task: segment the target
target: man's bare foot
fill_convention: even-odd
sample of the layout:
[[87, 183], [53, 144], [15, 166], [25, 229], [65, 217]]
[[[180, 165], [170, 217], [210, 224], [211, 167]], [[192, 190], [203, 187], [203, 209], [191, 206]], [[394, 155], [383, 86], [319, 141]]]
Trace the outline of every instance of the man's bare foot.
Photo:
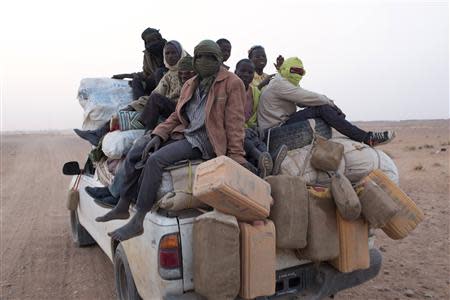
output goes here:
[[146, 214], [145, 212], [137, 212], [129, 222], [125, 225], [108, 234], [112, 239], [120, 241], [124, 241], [140, 235], [143, 234], [144, 230], [143, 225], [144, 218]]
[[103, 216], [100, 216], [95, 219], [98, 222], [106, 222], [111, 220], [120, 219], [128, 219], [130, 215], [129, 214], [128, 209], [125, 211], [124, 211], [120, 209], [119, 210], [117, 206]]

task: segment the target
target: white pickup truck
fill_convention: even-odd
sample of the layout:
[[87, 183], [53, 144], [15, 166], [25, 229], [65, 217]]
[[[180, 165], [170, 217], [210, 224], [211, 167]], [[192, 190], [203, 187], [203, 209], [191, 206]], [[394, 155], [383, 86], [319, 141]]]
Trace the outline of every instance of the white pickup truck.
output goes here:
[[[102, 186], [96, 178], [92, 163], [88, 159], [82, 171], [76, 162], [66, 162], [62, 172], [67, 175], [81, 175], [79, 187], [80, 199], [77, 209], [70, 212], [70, 218], [73, 241], [79, 248], [97, 243], [114, 264], [114, 272], [117, 295], [119, 299], [205, 299], [195, 292], [193, 274], [192, 231], [194, 218], [202, 213], [196, 210], [186, 210], [176, 213], [160, 210], [147, 214], [144, 223], [144, 234], [124, 242], [118, 242], [110, 238], [107, 233], [125, 224], [128, 220], [119, 220], [103, 223], [96, 222], [94, 218], [105, 214], [108, 210], [97, 205], [85, 191], [85, 186]], [[336, 294], [338, 291], [364, 283], [377, 275], [381, 267], [382, 257], [379, 251], [370, 247], [370, 267], [367, 269], [344, 274], [325, 263], [315, 264], [309, 261], [299, 260], [292, 251], [277, 250], [276, 294], [266, 297], [261, 297], [257, 299], [322, 299]], [[76, 176], [72, 176], [72, 186]], [[131, 214], [135, 211], [131, 207]]]

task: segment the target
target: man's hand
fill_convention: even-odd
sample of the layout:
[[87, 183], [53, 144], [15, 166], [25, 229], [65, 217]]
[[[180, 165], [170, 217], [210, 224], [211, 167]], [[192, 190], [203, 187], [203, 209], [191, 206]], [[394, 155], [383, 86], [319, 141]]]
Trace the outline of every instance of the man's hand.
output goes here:
[[130, 78], [129, 75], [131, 74], [115, 74], [117, 75], [113, 75], [112, 78], [113, 79], [121, 79]]
[[279, 55], [276, 60], [276, 63], [274, 63], [274, 67], [278, 70], [279, 70], [281, 66], [284, 62], [284, 57], [281, 55]]
[[154, 152], [158, 150], [161, 144], [162, 140], [159, 136], [155, 135], [147, 144], [146, 147], [145, 147], [141, 157], [142, 161], [146, 161], [147, 158], [150, 152]]
[[260, 90], [262, 90], [263, 87], [266, 86], [275, 75], [276, 74], [271, 74], [260, 83], [257, 88]]
[[135, 109], [131, 106], [129, 105], [125, 107], [121, 109], [119, 110], [121, 111], [135, 111]]
[[120, 130], [118, 129], [120, 129], [119, 120], [118, 116], [117, 115], [113, 116], [110, 120], [110, 131]]

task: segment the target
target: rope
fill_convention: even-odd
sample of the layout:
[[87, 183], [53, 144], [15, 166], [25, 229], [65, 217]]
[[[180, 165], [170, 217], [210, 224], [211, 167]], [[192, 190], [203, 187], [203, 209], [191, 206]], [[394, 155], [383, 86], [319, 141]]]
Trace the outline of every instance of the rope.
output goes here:
[[308, 119], [308, 121], [312, 130], [313, 137], [310, 145], [311, 145], [310, 149], [308, 151], [307, 155], [306, 155], [304, 163], [300, 172], [300, 176], [303, 177], [306, 169], [306, 166], [310, 158], [312, 151], [313, 150], [317, 135], [316, 133], [315, 126], [316, 124], [314, 119]]
[[72, 190], [76, 191], [78, 190], [79, 182], [80, 184], [81, 174], [79, 174], [76, 179], [73, 188], [72, 186]]
[[192, 207], [193, 197], [193, 190], [192, 169], [192, 165], [190, 159], [188, 162], [188, 193], [190, 196], [188, 203], [188, 208], [190, 208]]

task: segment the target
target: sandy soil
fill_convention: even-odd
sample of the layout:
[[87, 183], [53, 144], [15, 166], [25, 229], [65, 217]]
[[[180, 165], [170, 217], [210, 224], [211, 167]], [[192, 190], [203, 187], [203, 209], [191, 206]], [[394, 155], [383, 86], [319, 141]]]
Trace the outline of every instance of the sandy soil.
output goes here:
[[[2, 136], [1, 147], [1, 254], [0, 299], [115, 299], [112, 264], [98, 247], [76, 248], [70, 239], [69, 214], [65, 207], [65, 203], [69, 178], [60, 174], [64, 162], [71, 160], [82, 162], [89, 148], [87, 144], [71, 134], [42, 133], [38, 134], [8, 134]], [[334, 299], [450, 299], [449, 202], [449, 182], [450, 122], [445, 121], [360, 122], [363, 128], [379, 129], [391, 127], [397, 131], [397, 137], [392, 143], [382, 147], [395, 161], [401, 173], [401, 186], [424, 211], [427, 219], [409, 236], [401, 241], [392, 241], [381, 231], [377, 232], [377, 245], [384, 254], [383, 267], [378, 277], [364, 285], [339, 293]]]

